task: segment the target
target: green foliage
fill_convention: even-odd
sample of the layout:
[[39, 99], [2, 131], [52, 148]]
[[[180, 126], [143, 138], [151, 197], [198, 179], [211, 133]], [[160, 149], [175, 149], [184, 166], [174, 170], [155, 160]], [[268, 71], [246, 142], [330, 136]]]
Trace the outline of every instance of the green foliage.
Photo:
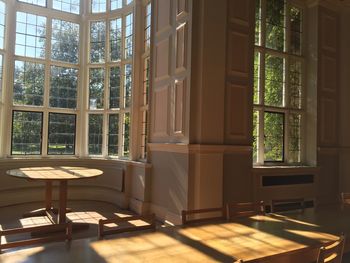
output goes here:
[[111, 156], [118, 156], [119, 140], [119, 114], [110, 114], [109, 117], [109, 124], [108, 143], [108, 155]]
[[75, 142], [75, 130], [76, 114], [69, 114], [49, 113], [49, 141], [48, 154], [60, 154], [58, 155], [66, 154], [70, 155], [74, 154]]
[[104, 68], [90, 68], [89, 75], [89, 108], [92, 109], [102, 109], [104, 106], [104, 86], [105, 72]]
[[79, 24], [74, 23], [61, 20], [53, 19], [52, 22], [52, 28], [51, 51], [51, 58], [54, 60], [66, 62], [73, 63], [77, 64], [79, 59]]
[[11, 153], [15, 155], [18, 154], [25, 155], [29, 154], [36, 155], [41, 153], [41, 144], [42, 122], [42, 113], [38, 112], [30, 112], [14, 111], [13, 116], [12, 148]]
[[94, 155], [98, 155], [102, 154], [102, 137], [103, 127], [103, 115], [101, 114], [90, 114], [89, 117], [89, 154]]
[[264, 117], [264, 140], [265, 154], [264, 161], [283, 161], [284, 159], [283, 149], [284, 141], [283, 143], [284, 137], [284, 114], [280, 113], [265, 112]]

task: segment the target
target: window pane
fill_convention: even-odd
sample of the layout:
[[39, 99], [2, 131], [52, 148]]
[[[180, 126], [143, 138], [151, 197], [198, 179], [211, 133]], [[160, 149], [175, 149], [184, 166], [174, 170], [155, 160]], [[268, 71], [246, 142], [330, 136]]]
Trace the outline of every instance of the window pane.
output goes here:
[[131, 13], [125, 17], [125, 55], [125, 59], [128, 59], [132, 57], [133, 53], [133, 14]]
[[53, 0], [53, 9], [54, 9], [58, 10], [75, 14], [79, 14], [80, 12], [80, 0]]
[[132, 0], [126, 0], [126, 4], [128, 5], [134, 1]]
[[118, 156], [118, 152], [119, 140], [118, 142], [119, 136], [119, 114], [110, 114], [109, 117], [109, 124], [108, 143], [108, 155], [111, 156]]
[[265, 142], [264, 140], [265, 153], [264, 160], [268, 162], [269, 161], [284, 161], [284, 153], [283, 155], [284, 147], [284, 114], [280, 113], [265, 112], [264, 117], [264, 134]]
[[14, 83], [13, 100], [13, 104], [18, 105], [28, 105], [41, 106], [43, 105], [44, 85], [45, 68], [43, 64], [29, 62], [19, 61], [15, 61]]
[[141, 140], [141, 154], [140, 158], [143, 159], [145, 159], [147, 156], [147, 129], [148, 117], [148, 113], [147, 111], [143, 111], [142, 114], [142, 120]]
[[78, 73], [78, 69], [72, 68], [53, 66], [51, 66], [50, 91], [50, 107], [65, 108], [76, 109], [77, 91]]
[[120, 67], [116, 66], [118, 67], [112, 67], [110, 70], [110, 79], [109, 83], [110, 87], [110, 108], [120, 108], [120, 79], [121, 81], [120, 72]]
[[105, 58], [105, 46], [106, 30], [106, 26], [105, 22], [99, 21], [97, 22], [91, 22], [90, 27], [90, 61], [93, 63], [99, 63], [104, 62]]
[[288, 154], [289, 160], [287, 160], [291, 163], [297, 163], [301, 161], [301, 155], [300, 157], [301, 149], [301, 115], [299, 114], [290, 114], [289, 117], [289, 156]]
[[6, 11], [6, 6], [4, 2], [0, 1], [0, 49], [3, 49], [4, 47], [4, 42], [5, 24], [6, 17], [5, 13]]
[[121, 60], [122, 44], [122, 20], [123, 19], [120, 18], [113, 20], [110, 21], [110, 57], [111, 61], [117, 61]]
[[130, 113], [126, 113], [124, 114], [123, 127], [123, 156], [129, 156], [129, 150], [130, 132]]
[[75, 143], [76, 119], [76, 115], [72, 114], [67, 114], [49, 113], [49, 127], [48, 150], [48, 154], [63, 155], [73, 155], [75, 151]]
[[74, 23], [61, 20], [54, 19], [52, 20], [51, 55], [51, 59], [55, 60], [72, 63], [78, 63], [79, 57], [79, 24]]
[[21, 2], [22, 2], [36, 5], [46, 7], [46, 1], [48, 0], [17, 0]]
[[270, 0], [266, 2], [266, 47], [274, 49], [281, 51], [284, 51], [285, 31], [285, 0]]
[[258, 151], [259, 129], [259, 113], [258, 111], [254, 111], [253, 114], [253, 162], [256, 163], [258, 159]]
[[102, 153], [102, 145], [103, 119], [103, 115], [101, 114], [90, 114], [89, 117], [89, 154], [94, 155], [101, 155]]
[[42, 112], [35, 112], [13, 111], [12, 132], [11, 155], [37, 155], [41, 154], [41, 149], [42, 127]]
[[105, 70], [102, 68], [91, 68], [89, 71], [89, 108], [92, 109], [102, 109], [104, 106], [104, 86]]
[[144, 64], [143, 81], [143, 105], [148, 105], [148, 100], [149, 88], [150, 70], [150, 57], [146, 57], [144, 60]]
[[254, 61], [254, 104], [256, 104], [260, 103], [259, 99], [260, 91], [260, 86], [259, 88], [260, 82], [260, 58], [261, 54], [259, 52], [255, 52]]
[[131, 106], [131, 101], [132, 83], [132, 67], [130, 64], [126, 64], [125, 67], [124, 85], [124, 107], [126, 108]]
[[97, 13], [106, 12], [106, 1], [108, 0], [91, 0], [91, 9], [92, 13]]
[[261, 0], [255, 0], [256, 5], [255, 8], [255, 45], [261, 45], [260, 35], [261, 31]]
[[111, 5], [110, 9], [113, 10], [119, 9], [122, 8], [122, 2], [124, 1], [120, 0], [111, 0]]
[[302, 106], [302, 63], [299, 61], [292, 59], [290, 60], [289, 81], [289, 101], [290, 107], [295, 108], [301, 108]]
[[145, 20], [144, 37], [144, 47], [145, 51], [150, 49], [150, 43], [151, 25], [151, 3], [149, 3], [145, 8]]
[[45, 58], [46, 29], [46, 17], [20, 12], [17, 12], [16, 23], [16, 39], [15, 54], [20, 56], [24, 56], [38, 58]]
[[273, 106], [277, 106], [281, 107], [284, 106], [283, 100], [284, 92], [284, 59], [273, 55], [266, 54], [265, 59], [265, 93], [264, 97], [265, 101], [264, 100], [265, 105]]
[[302, 25], [302, 15], [301, 10], [295, 7], [291, 7], [290, 14], [291, 38], [290, 36], [290, 51], [292, 54], [301, 55], [301, 47]]

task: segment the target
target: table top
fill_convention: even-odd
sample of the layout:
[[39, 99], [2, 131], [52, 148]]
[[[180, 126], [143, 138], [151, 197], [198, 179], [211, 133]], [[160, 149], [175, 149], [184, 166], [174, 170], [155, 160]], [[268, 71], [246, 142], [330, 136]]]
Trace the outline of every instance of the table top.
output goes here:
[[83, 167], [61, 166], [48, 166], [44, 167], [29, 167], [14, 169], [6, 171], [7, 174], [16, 177], [25, 179], [36, 180], [75, 180], [80, 179], [91, 178], [99, 176], [103, 174], [102, 170]]

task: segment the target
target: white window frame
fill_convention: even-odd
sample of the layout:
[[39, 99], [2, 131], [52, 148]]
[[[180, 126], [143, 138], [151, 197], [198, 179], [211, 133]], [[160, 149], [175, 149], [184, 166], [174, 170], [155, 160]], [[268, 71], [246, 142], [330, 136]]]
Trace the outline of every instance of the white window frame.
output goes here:
[[[3, 0], [6, 4], [6, 28], [4, 49], [0, 51], [4, 56], [3, 90], [0, 111], [2, 123], [12, 123], [12, 110], [36, 111], [43, 112], [43, 122], [42, 155], [11, 155], [11, 128], [0, 125], [0, 158], [42, 158], [67, 158], [67, 155], [47, 155], [48, 135], [48, 120], [49, 112], [58, 113], [76, 114], [76, 129], [75, 154], [71, 157], [114, 158], [134, 160], [139, 159], [138, 151], [139, 143], [137, 139], [139, 128], [137, 123], [139, 112], [139, 100], [135, 99], [141, 91], [142, 84], [139, 70], [135, 70], [139, 65], [139, 61], [136, 57], [140, 55], [135, 39], [143, 43], [143, 38], [136, 20], [142, 18], [136, 18], [140, 11], [140, 6], [144, 0], [135, 0], [130, 4], [122, 8], [102, 13], [91, 13], [91, 1], [81, 0], [80, 5], [80, 15], [52, 9], [52, 0], [47, 0], [47, 7], [42, 7], [13, 0]], [[111, 62], [106, 59], [105, 63], [90, 63], [89, 56], [89, 35], [90, 21], [99, 20], [106, 20], [106, 56], [109, 56], [109, 21], [118, 17], [123, 17], [122, 24], [122, 56], [124, 56], [125, 34], [125, 16], [133, 12], [133, 58], [119, 62]], [[33, 61], [45, 64], [45, 90], [43, 107], [19, 106], [13, 106], [12, 101], [13, 93], [14, 63], [16, 59], [27, 61]], [[15, 56], [15, 49], [13, 43], [15, 43], [16, 15], [17, 11], [39, 15], [47, 17], [46, 46], [46, 59], [39, 59]], [[77, 99], [77, 110], [54, 108], [48, 107], [49, 99], [50, 77], [51, 65], [78, 68], [79, 72]], [[51, 45], [51, 19], [59, 19], [80, 24], [79, 63], [74, 64], [55, 61], [50, 59]], [[108, 70], [114, 66], [120, 66], [121, 74], [121, 91], [124, 91], [124, 67], [127, 63], [132, 65], [132, 88], [130, 109], [108, 109], [109, 103], [108, 95], [109, 89]], [[129, 156], [124, 158], [120, 153], [118, 157], [109, 157], [107, 152], [108, 148], [108, 114], [119, 113], [120, 122], [119, 127], [119, 136], [123, 135], [123, 116], [127, 111], [131, 116], [129, 144]], [[105, 67], [105, 97], [104, 110], [90, 110], [88, 101], [89, 97], [89, 71], [90, 67]], [[104, 117], [102, 155], [96, 156], [88, 156], [88, 117], [89, 113], [102, 113]], [[123, 142], [119, 137], [119, 151], [122, 151]], [[110, 7], [110, 0], [107, 0], [107, 11]], [[122, 105], [124, 97], [122, 93], [120, 99]], [[122, 0], [125, 5], [127, 0]]]
[[[270, 0], [260, 0], [262, 8], [261, 11], [260, 40], [261, 44], [253, 46], [255, 51], [260, 53], [259, 80], [259, 102], [253, 104], [253, 113], [258, 110], [258, 123], [257, 127], [258, 131], [257, 146], [257, 160], [253, 165], [302, 165], [305, 161], [306, 154], [305, 145], [306, 129], [305, 131], [306, 115], [306, 80], [305, 82], [306, 73], [305, 64], [306, 66], [305, 52], [306, 48], [305, 46], [306, 14], [306, 6], [300, 3], [300, 1], [286, 0], [286, 11], [289, 10], [292, 5], [300, 9], [302, 13], [302, 27], [301, 50], [301, 55], [296, 55], [289, 53], [290, 47], [290, 13], [287, 11], [285, 19], [285, 51], [279, 51], [266, 47], [266, 2]], [[263, 103], [264, 99], [265, 81], [265, 57], [267, 53], [284, 59], [285, 63], [284, 78], [285, 83], [284, 86], [283, 107], [268, 106]], [[283, 161], [264, 161], [264, 112], [269, 112], [284, 113], [284, 132], [283, 136], [284, 140], [283, 145]], [[300, 60], [302, 67], [301, 100], [301, 108], [299, 109], [293, 108], [289, 106], [288, 94], [289, 88], [289, 63], [291, 59]], [[301, 136], [300, 141], [300, 162], [296, 163], [289, 163], [289, 145], [288, 141], [289, 121], [289, 115], [293, 113], [300, 114], [301, 118], [300, 132]]]

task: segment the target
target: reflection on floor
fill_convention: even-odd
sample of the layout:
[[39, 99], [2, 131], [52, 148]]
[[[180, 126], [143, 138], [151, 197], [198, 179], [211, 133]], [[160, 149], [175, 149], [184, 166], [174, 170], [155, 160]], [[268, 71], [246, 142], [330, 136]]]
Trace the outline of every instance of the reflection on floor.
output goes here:
[[[74, 211], [67, 214], [67, 218], [74, 222], [83, 223], [89, 223], [90, 225], [89, 230], [73, 231], [73, 239], [77, 239], [95, 237], [97, 236], [98, 222], [99, 219], [111, 218], [113, 215], [124, 216], [133, 215], [133, 213], [127, 210], [123, 210], [109, 203], [93, 201], [72, 201], [68, 203], [68, 207]], [[43, 205], [40, 203], [30, 203], [0, 208], [0, 226], [3, 230], [8, 229], [22, 227], [28, 227], [51, 224], [48, 218], [43, 216], [37, 217], [22, 218], [22, 214], [29, 211], [32, 211]], [[8, 239], [11, 241], [22, 240], [29, 237], [24, 234], [20, 235], [12, 236]], [[4, 236], [1, 242], [5, 243]], [[19, 249], [11, 249], [15, 251]]]

